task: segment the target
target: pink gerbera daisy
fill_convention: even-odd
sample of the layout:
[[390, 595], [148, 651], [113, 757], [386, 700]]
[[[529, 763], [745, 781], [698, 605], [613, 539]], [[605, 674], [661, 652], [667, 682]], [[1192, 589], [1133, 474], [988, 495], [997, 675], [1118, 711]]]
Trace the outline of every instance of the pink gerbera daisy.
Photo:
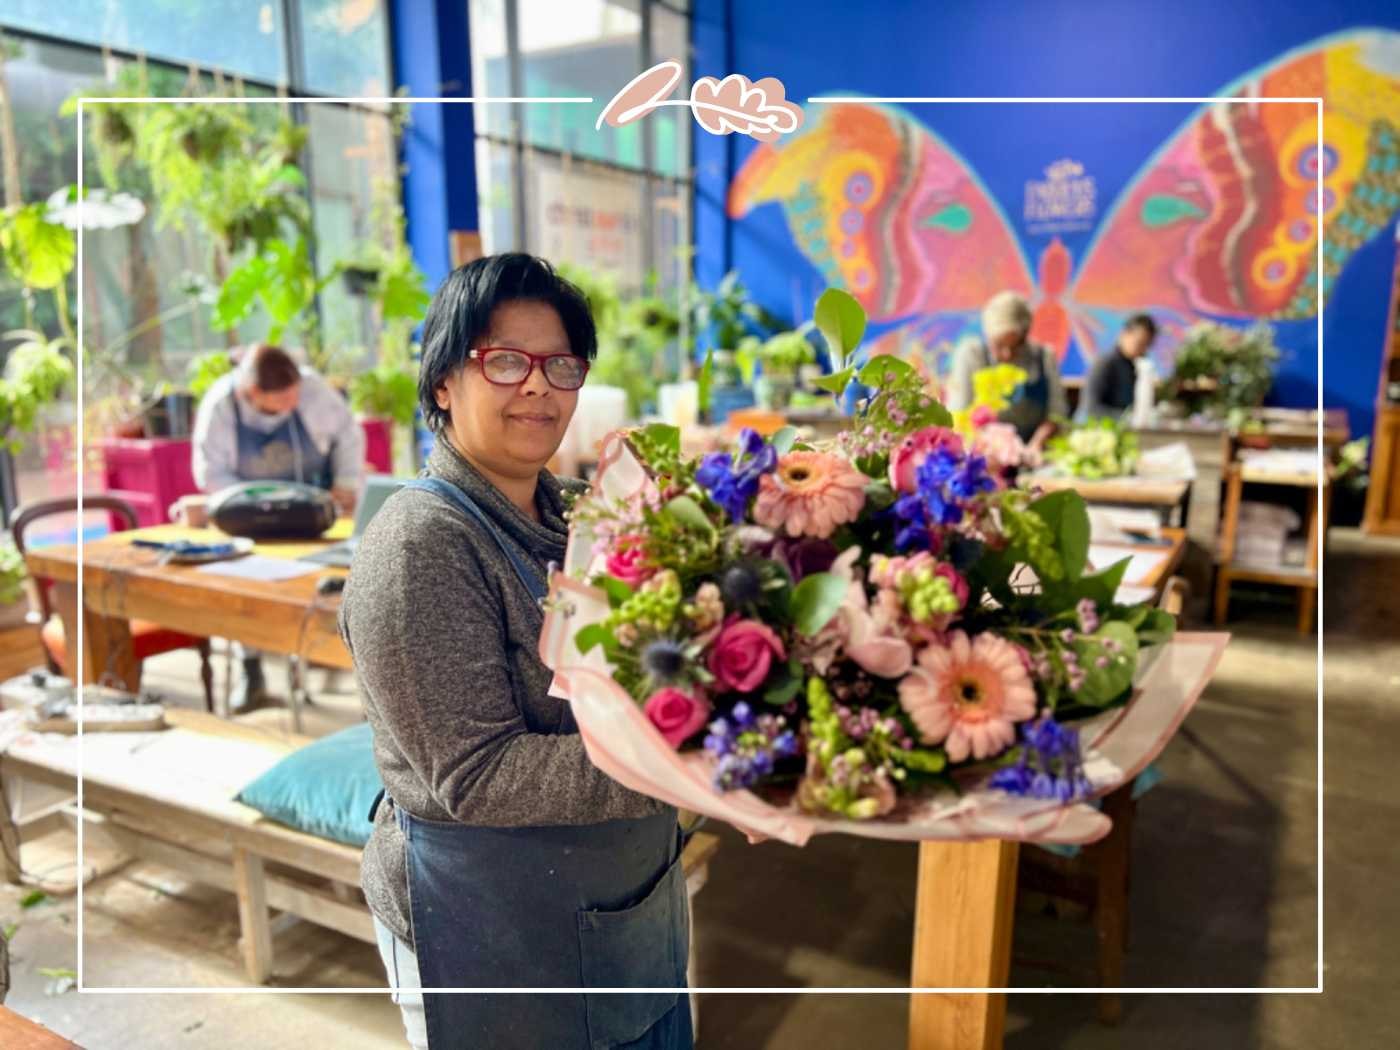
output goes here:
[[957, 763], [971, 757], [981, 760], [999, 753], [1015, 741], [1014, 724], [1035, 716], [1036, 693], [1017, 646], [987, 632], [970, 639], [962, 630], [949, 633], [946, 645], [931, 644], [920, 651], [916, 665], [899, 684], [899, 700], [914, 722], [925, 744], [943, 743], [949, 760]]
[[794, 451], [781, 457], [774, 473], [763, 475], [753, 511], [754, 517], [759, 524], [775, 530], [785, 530], [789, 536], [829, 537], [838, 525], [854, 520], [864, 504], [867, 478], [843, 457], [815, 451]]

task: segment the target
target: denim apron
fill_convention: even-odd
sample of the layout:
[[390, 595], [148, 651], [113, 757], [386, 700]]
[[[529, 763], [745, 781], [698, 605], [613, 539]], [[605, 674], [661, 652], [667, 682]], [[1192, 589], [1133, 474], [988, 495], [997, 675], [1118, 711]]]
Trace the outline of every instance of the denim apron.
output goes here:
[[325, 454], [319, 452], [298, 412], [294, 409], [280, 426], [269, 432], [262, 432], [244, 424], [237, 394], [232, 397], [236, 430], [237, 450], [236, 474], [243, 481], [297, 481], [328, 490], [333, 487], [333, 465], [331, 451]]
[[[693, 1042], [686, 985], [688, 949], [688, 900], [680, 857], [682, 844], [674, 812], [584, 826], [482, 827], [419, 818], [395, 805], [394, 814], [405, 836], [412, 929], [422, 988], [518, 987], [597, 988], [647, 987], [667, 990], [641, 994], [424, 994], [429, 1047], [438, 1050], [690, 1050]], [[482, 524], [493, 536], [523, 584], [538, 601], [546, 593], [467, 494], [444, 480], [424, 477], [404, 486], [433, 492]]]

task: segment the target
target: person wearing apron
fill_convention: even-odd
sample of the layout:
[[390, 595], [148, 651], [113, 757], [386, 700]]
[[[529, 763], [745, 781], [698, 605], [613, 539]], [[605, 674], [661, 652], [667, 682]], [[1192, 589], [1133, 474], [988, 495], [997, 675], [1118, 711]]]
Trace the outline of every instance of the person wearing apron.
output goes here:
[[1012, 424], [1033, 453], [1039, 453], [1056, 429], [1055, 418], [1068, 416], [1068, 402], [1061, 382], [1054, 350], [1028, 340], [1033, 314], [1026, 300], [1014, 292], [1000, 292], [984, 306], [981, 317], [983, 337], [965, 339], [955, 350], [952, 372], [944, 391], [946, 407], [953, 411], [963, 410], [972, 403], [974, 395], [974, 376], [983, 369], [999, 364], [1011, 364], [1023, 370], [1028, 378], [1009, 399], [1011, 403], [998, 414], [998, 421]]
[[[203, 491], [212, 493], [238, 483], [258, 481], [300, 482], [328, 490], [343, 514], [352, 511], [364, 464], [364, 436], [346, 401], [314, 372], [302, 370], [284, 349], [261, 344], [245, 354], [237, 369], [217, 381], [200, 402], [192, 443], [192, 464], [195, 481]], [[260, 657], [257, 652], [238, 645], [241, 670], [229, 703], [234, 710], [250, 710], [269, 701]]]
[[[537, 655], [550, 562], [562, 561], [567, 533], [563, 484], [544, 469], [563, 437], [597, 341], [585, 299], [538, 258], [512, 253], [478, 260], [453, 272], [436, 294], [424, 325], [419, 399], [437, 438], [423, 475], [392, 496], [371, 521], [357, 549], [341, 609], [341, 634], [352, 654], [385, 792], [375, 807], [361, 877], [390, 983], [401, 1007], [410, 1045], [431, 1050], [689, 1050], [693, 1040], [686, 988], [689, 928], [681, 839], [674, 808], [618, 785], [590, 763], [568, 704], [550, 695], [552, 675]], [[433, 989], [563, 989], [549, 994], [435, 993]], [[647, 990], [614, 995], [589, 989]]]

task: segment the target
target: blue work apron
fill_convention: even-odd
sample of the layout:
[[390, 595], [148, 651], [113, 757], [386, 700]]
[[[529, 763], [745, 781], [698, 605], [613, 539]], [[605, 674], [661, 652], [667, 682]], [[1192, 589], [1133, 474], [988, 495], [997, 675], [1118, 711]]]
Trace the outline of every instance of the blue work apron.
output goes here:
[[[676, 815], [672, 809], [645, 819], [612, 821], [592, 825], [497, 828], [422, 819], [395, 805], [394, 814], [405, 836], [411, 923], [422, 988], [486, 987], [659, 988], [666, 991], [638, 994], [424, 994], [429, 1047], [438, 1050], [691, 1050], [693, 1039], [686, 986], [689, 933], [688, 904]], [[404, 486], [434, 492], [486, 526], [533, 597], [544, 597], [544, 585], [514, 554], [467, 493], [439, 478], [410, 481]]]
[[293, 410], [280, 426], [269, 432], [262, 432], [244, 424], [238, 397], [235, 393], [232, 397], [236, 430], [237, 450], [236, 474], [242, 481], [297, 481], [328, 490], [333, 487], [333, 445], [330, 452], [323, 454], [318, 450], [302, 420], [298, 411]]

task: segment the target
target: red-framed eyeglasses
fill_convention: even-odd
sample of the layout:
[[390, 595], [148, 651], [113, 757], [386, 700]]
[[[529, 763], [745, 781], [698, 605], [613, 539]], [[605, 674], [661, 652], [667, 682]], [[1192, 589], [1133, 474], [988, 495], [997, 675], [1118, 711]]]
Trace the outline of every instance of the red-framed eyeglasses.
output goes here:
[[488, 347], [470, 350], [467, 357], [481, 362], [483, 375], [490, 382], [497, 385], [514, 386], [525, 382], [538, 364], [549, 384], [556, 389], [567, 391], [578, 390], [583, 384], [589, 369], [589, 362], [571, 353], [560, 353], [541, 355], [514, 348]]

